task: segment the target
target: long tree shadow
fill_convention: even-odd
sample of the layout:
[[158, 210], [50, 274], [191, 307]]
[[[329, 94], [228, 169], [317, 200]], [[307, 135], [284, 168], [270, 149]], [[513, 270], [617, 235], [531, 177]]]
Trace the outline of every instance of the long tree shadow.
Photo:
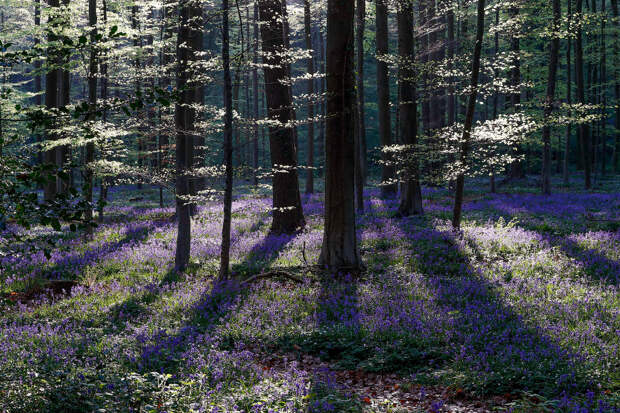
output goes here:
[[[239, 277], [224, 281], [215, 281], [204, 289], [196, 303], [188, 310], [189, 316], [184, 324], [174, 333], [170, 333], [164, 330], [157, 331], [151, 334], [139, 336], [138, 341], [141, 347], [139, 359], [133, 359], [129, 361], [135, 363], [141, 371], [162, 371], [177, 375], [181, 360], [185, 360], [185, 368], [192, 367], [200, 367], [199, 362], [194, 363], [195, 358], [192, 353], [197, 345], [206, 349], [212, 346], [234, 349], [243, 343], [236, 343], [232, 337], [219, 337], [216, 332], [218, 326], [226, 322], [232, 315], [233, 310], [242, 306], [248, 290], [240, 284]], [[268, 234], [257, 244], [248, 253], [242, 263], [233, 266], [233, 268], [256, 268], [257, 264], [268, 266], [276, 259], [278, 255], [296, 236], [292, 235], [285, 236], [274, 234]]]
[[485, 278], [480, 269], [475, 266], [465, 252], [462, 236], [449, 230], [441, 230], [434, 228], [432, 223], [426, 222], [422, 229], [410, 219], [396, 220], [406, 236], [405, 241], [415, 258], [411, 262], [411, 270], [422, 275], [428, 288], [432, 293], [442, 313], [450, 318], [451, 331], [447, 331], [445, 345], [450, 357], [448, 361], [458, 382], [458, 376], [465, 378], [464, 387], [473, 387], [482, 393], [497, 394], [519, 390], [527, 390], [557, 397], [562, 391], [573, 391], [590, 385], [582, 374], [583, 360], [581, 355], [575, 354], [559, 345], [538, 326], [530, 325], [506, 303], [498, 287]]

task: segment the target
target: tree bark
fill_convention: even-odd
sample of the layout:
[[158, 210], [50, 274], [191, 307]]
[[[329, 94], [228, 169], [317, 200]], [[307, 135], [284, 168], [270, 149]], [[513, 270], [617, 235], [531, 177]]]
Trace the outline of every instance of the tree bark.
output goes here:
[[[377, 76], [377, 93], [379, 138], [382, 148], [389, 147], [392, 143], [391, 119], [390, 110], [390, 96], [388, 70], [388, 64], [383, 60], [389, 54], [388, 29], [388, 10], [386, 0], [376, 0], [376, 30]], [[392, 162], [392, 158], [388, 153], [382, 152], [381, 179], [382, 183], [393, 181], [395, 177], [394, 167], [388, 163]], [[394, 183], [381, 186], [381, 193], [383, 197], [393, 196], [397, 191], [397, 185]]]
[[259, 0], [259, 11], [261, 22], [261, 31], [265, 84], [265, 90], [269, 119], [279, 122], [277, 126], [270, 126], [269, 134], [273, 179], [273, 218], [271, 231], [275, 233], [294, 233], [305, 225], [302, 209], [299, 187], [297, 167], [297, 157], [295, 145], [294, 131], [292, 126], [292, 103], [289, 87], [280, 82], [288, 77], [287, 65], [283, 61], [279, 55], [288, 49], [285, 44], [283, 33], [282, 20], [283, 15], [280, 0]]
[[254, 44], [253, 62], [254, 64], [252, 70], [253, 96], [253, 108], [254, 116], [253, 137], [253, 182], [254, 186], [258, 186], [259, 152], [259, 129], [257, 124], [259, 117], [259, 105], [258, 64], [259, 47], [258, 6], [257, 1], [254, 4], [253, 26]]
[[198, 17], [199, 9], [192, 4], [193, 0], [182, 0], [179, 4], [179, 24], [177, 44], [177, 87], [180, 92], [180, 97], [175, 109], [176, 143], [176, 212], [178, 223], [178, 229], [175, 262], [175, 270], [184, 271], [189, 263], [191, 238], [191, 191], [192, 170], [194, 154], [194, 125], [196, 118], [195, 110], [192, 106], [196, 98], [196, 86], [192, 84], [192, 65], [198, 58], [195, 50], [197, 30], [192, 25]]
[[358, 247], [355, 222], [354, 171], [355, 154], [354, 145], [354, 128], [356, 105], [353, 68], [354, 46], [354, 0], [328, 0], [327, 23], [327, 96], [326, 147], [325, 219], [323, 241], [319, 264], [333, 272], [343, 272], [356, 273], [362, 270], [363, 266]]
[[[45, 96], [45, 105], [47, 110], [54, 110], [58, 108], [59, 82], [62, 70], [56, 66], [61, 63], [54, 46], [49, 46], [47, 53], [48, 65], [52, 65], [46, 69], [46, 80], [45, 85], [46, 89]], [[54, 180], [51, 176], [44, 186], [44, 198], [47, 202], [53, 200], [57, 194], [57, 184], [55, 179]], [[55, 19], [58, 12], [59, 4], [59, 0], [48, 0], [48, 4], [51, 9], [48, 21], [49, 25], [57, 26]], [[45, 151], [43, 155], [43, 160], [45, 164], [52, 164], [58, 166], [56, 160], [56, 153], [60, 148], [54, 147]], [[46, 134], [46, 140], [51, 141], [56, 140], [57, 136], [53, 129], [57, 126], [57, 122], [53, 122]], [[48, 41], [53, 43], [54, 39], [52, 34], [48, 35]]]
[[[580, 23], [576, 30], [575, 53], [576, 78], [577, 88], [577, 97], [580, 104], [585, 105], [586, 101], [585, 96], [584, 71], [583, 48], [582, 29]], [[589, 134], [589, 127], [586, 123], [579, 124], [579, 137], [581, 144], [584, 163], [585, 186], [586, 190], [591, 188], [591, 163], [590, 159], [591, 149]], [[576, 12], [580, 19], [583, 8], [583, 0], [577, 0], [576, 7]]]
[[[478, 89], [478, 81], [484, 30], [484, 26], [485, 0], [478, 0], [476, 42], [474, 48], [474, 52], [472, 65], [471, 88], [464, 125], [461, 147], [460, 162], [461, 160], [461, 168], [465, 168], [470, 149], [470, 137], [474, 119], [476, 100]], [[453, 228], [460, 229], [464, 191], [465, 169], [458, 174], [456, 185], [455, 198], [452, 223]]]
[[[514, 55], [510, 77], [511, 86], [517, 90], [512, 93], [510, 97], [510, 104], [515, 112], [518, 111], [521, 103], [521, 93], [519, 85], [520, 85], [521, 81], [520, 46], [520, 39], [516, 36], [512, 36], [510, 43], [510, 47], [511, 51]], [[511, 164], [510, 173], [510, 179], [521, 179], [525, 177], [526, 172], [522, 160], [516, 160]], [[510, 17], [514, 19], [518, 17], [519, 13], [519, 8], [515, 6], [511, 6], [508, 11]], [[523, 151], [521, 147], [517, 147], [516, 154], [518, 156], [522, 155]]]
[[550, 138], [551, 132], [551, 117], [553, 110], [555, 95], [560, 43], [559, 37], [561, 14], [561, 9], [560, 0], [553, 0], [553, 23], [552, 38], [550, 44], [550, 55], [546, 97], [544, 107], [544, 113], [545, 125], [542, 132], [543, 138], [542, 173], [542, 193], [546, 195], [551, 195], [551, 142]]
[[414, 36], [413, 5], [411, 0], [402, 0], [397, 13], [399, 61], [399, 82], [400, 98], [399, 102], [400, 114], [400, 134], [402, 143], [412, 147], [412, 158], [405, 172], [399, 213], [404, 216], [414, 215], [423, 213], [421, 190], [419, 181], [417, 159], [415, 152], [415, 146], [417, 142], [417, 98], [416, 93], [414, 64], [415, 60], [414, 47]]
[[357, 69], [357, 99], [358, 117], [357, 126], [358, 124], [359, 157], [358, 161], [360, 166], [360, 172], [362, 176], [362, 181], [365, 185], [368, 172], [367, 169], [367, 148], [365, 122], [365, 103], [364, 80], [364, 38], [365, 26], [366, 10], [365, 6], [366, 0], [357, 0], [356, 9], [356, 37]]
[[232, 143], [232, 125], [233, 121], [232, 106], [232, 88], [230, 70], [229, 22], [229, 5], [228, 0], [222, 0], [222, 56], [224, 75], [224, 86], [223, 90], [224, 96], [225, 113], [224, 124], [224, 162], [226, 169], [224, 200], [224, 214], [222, 232], [221, 252], [219, 274], [219, 279], [227, 279], [229, 275], [231, 228], [233, 178]]
[[310, 0], [304, 0], [304, 15], [305, 43], [306, 49], [312, 54], [307, 61], [307, 70], [310, 77], [307, 82], [308, 94], [310, 98], [307, 108], [308, 114], [307, 159], [306, 185], [305, 192], [311, 195], [314, 191], [314, 172], [313, 168], [314, 164], [314, 102], [314, 61], [312, 47], [311, 16]]
[[[97, 98], [97, 51], [96, 47], [97, 41], [97, 4], [96, 0], [88, 0], [89, 8], [88, 12], [89, 18], [91, 48], [90, 53], [88, 77], [89, 105], [89, 120], [93, 122], [96, 120]], [[85, 219], [91, 221], [93, 217], [92, 200], [93, 202], [93, 171], [92, 164], [94, 161], [94, 151], [95, 149], [93, 141], [86, 144], [86, 151], [84, 173], [84, 177], [85, 181], [84, 186], [85, 198], [89, 205], [86, 211]], [[86, 232], [87, 239], [92, 239], [93, 227], [88, 224]]]
[[620, 65], [620, 26], [618, 2], [617, 0], [612, 0], [611, 2], [614, 19], [615, 19], [616, 29], [614, 37], [614, 81], [615, 103], [615, 144], [613, 160], [614, 173], [620, 173], [620, 79], [618, 75], [618, 68]]
[[[563, 171], [563, 182], [566, 187], [569, 183], [569, 163], [570, 141], [572, 133], [572, 123], [568, 122], [566, 129], [566, 136], [564, 148]], [[566, 100], [569, 107], [572, 103], [572, 73], [571, 48], [572, 42], [568, 38], [567, 45], [566, 61], [567, 71]], [[567, 0], [567, 10], [568, 14], [567, 19], [567, 32], [570, 32], [572, 17], [572, 0]], [[569, 109], [569, 117], [571, 112]]]

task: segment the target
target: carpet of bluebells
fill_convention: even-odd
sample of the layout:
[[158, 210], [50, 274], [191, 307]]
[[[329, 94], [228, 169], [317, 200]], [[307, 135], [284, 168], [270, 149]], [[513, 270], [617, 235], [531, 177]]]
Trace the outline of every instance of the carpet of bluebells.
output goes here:
[[[143, 200], [128, 202], [138, 192], [133, 188], [113, 189], [104, 224], [98, 227], [93, 241], [86, 243], [77, 235], [35, 228], [27, 233], [31, 238], [55, 240], [51, 257], [25, 249], [0, 256], [0, 412], [58, 411], [231, 412], [319, 412], [406, 411], [397, 404], [381, 406], [352, 394], [334, 379], [334, 371], [349, 370], [395, 374], [404, 385], [462, 389], [470, 397], [486, 398], [507, 394], [515, 395], [504, 411], [620, 412], [620, 188], [612, 186], [594, 193], [559, 192], [549, 197], [517, 189], [505, 193], [488, 194], [482, 186], [469, 188], [461, 233], [450, 230], [451, 197], [445, 188], [424, 188], [424, 217], [396, 218], [398, 199], [381, 199], [376, 188], [365, 193], [365, 213], [357, 218], [360, 246], [367, 270], [361, 278], [332, 278], [298, 269], [317, 260], [321, 244], [323, 204], [321, 193], [302, 198], [308, 227], [293, 237], [269, 235], [270, 198], [255, 194], [239, 194], [233, 204], [232, 269], [239, 279], [276, 267], [289, 267], [305, 280], [301, 285], [271, 277], [244, 287], [237, 281], [215, 283], [220, 247], [222, 207], [217, 203], [202, 206], [193, 222], [191, 266], [184, 276], [172, 271], [176, 233], [173, 208], [156, 208], [156, 189], [142, 191]], [[265, 354], [308, 354], [326, 361], [330, 367], [308, 372], [290, 357], [282, 370], [264, 366]], [[45, 290], [47, 280], [75, 280], [69, 295]], [[449, 411], [437, 402], [428, 411]]]

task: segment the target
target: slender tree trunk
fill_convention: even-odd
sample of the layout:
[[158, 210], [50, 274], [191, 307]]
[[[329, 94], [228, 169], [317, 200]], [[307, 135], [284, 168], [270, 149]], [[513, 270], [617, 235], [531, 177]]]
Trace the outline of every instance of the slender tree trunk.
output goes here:
[[618, 0], [611, 0], [613, 15], [615, 20], [616, 28], [614, 35], [614, 81], [615, 103], [615, 143], [613, 161], [613, 166], [615, 173], [620, 173], [620, 79], [618, 73], [618, 67], [620, 67], [620, 20], [617, 20], [620, 18], [618, 4]]
[[[415, 72], [413, 66], [415, 62], [414, 45], [413, 5], [411, 0], [402, 0], [397, 14], [398, 32], [399, 66], [399, 82], [400, 98], [399, 102], [400, 114], [400, 130], [401, 142], [405, 145], [411, 146], [413, 151], [417, 142], [417, 99], [415, 85]], [[404, 216], [423, 214], [421, 189], [418, 174], [417, 156], [414, 152], [412, 159], [406, 169], [402, 188], [403, 192], [399, 209], [399, 213]]]
[[[190, 45], [192, 54], [191, 57], [194, 65], [202, 60], [202, 55], [204, 48], [204, 40], [203, 29], [204, 25], [202, 4], [196, 0], [192, 0], [189, 5], [192, 18], [190, 25]], [[197, 133], [194, 123], [199, 120], [198, 113], [194, 109], [193, 114], [192, 128], [190, 132], [193, 136], [193, 152], [190, 164], [191, 168], [200, 168], [205, 166], [205, 158], [206, 154], [205, 147], [206, 142], [205, 137], [201, 134]], [[189, 185], [191, 195], [195, 197], [206, 188], [205, 176], [201, 175], [192, 174]], [[192, 94], [191, 98], [194, 105], [201, 106], [204, 104], [204, 85], [198, 84], [194, 81], [192, 85]], [[198, 213], [198, 204], [192, 201], [190, 211], [192, 217]], [[195, 70], [190, 68], [192, 71], [192, 78], [196, 77]]]
[[[466, 168], [470, 148], [470, 137], [474, 119], [476, 100], [478, 89], [478, 81], [484, 30], [484, 26], [485, 0], [478, 0], [476, 42], [474, 48], [474, 52], [472, 64], [471, 89], [467, 109], [462, 138], [460, 159], [461, 163], [460, 168]], [[457, 229], [460, 228], [464, 192], [465, 170], [463, 170], [458, 175], [456, 184], [455, 199], [452, 223], [453, 228]]]
[[[582, 33], [583, 31], [580, 24], [579, 24], [576, 30], [575, 53], [576, 74], [578, 102], [583, 105], [586, 105], [585, 92], [584, 75], [583, 70], [584, 66], [583, 53], [583, 44]], [[589, 134], [589, 126], [583, 122], [579, 127], [579, 136], [583, 152], [585, 181], [585, 189], [591, 189], [591, 160], [590, 162], [591, 148]], [[577, 0], [576, 7], [576, 12], [580, 19], [583, 9], [583, 0]]]
[[[493, 101], [493, 120], [497, 119], [498, 115], [499, 103], [499, 92], [497, 87], [494, 92]], [[494, 56], [496, 60], [499, 53], [499, 34], [496, 30], [494, 37]], [[491, 193], [496, 193], [496, 188], [495, 171], [491, 169], [490, 184], [490, 189]], [[500, 11], [498, 7], [495, 12], [495, 23], [496, 27], [499, 27], [499, 23]], [[494, 73], [494, 77], [497, 79], [499, 76], [499, 70], [495, 67]]]
[[607, 87], [607, 67], [606, 44], [606, 22], [607, 18], [606, 5], [606, 0], [601, 0], [601, 10], [603, 17], [601, 23], [601, 37], [600, 70], [600, 82], [599, 91], [600, 89], [601, 118], [599, 122], [600, 126], [600, 140], [601, 148], [600, 152], [601, 168], [601, 174], [603, 177], [606, 173], [606, 154], [607, 150], [606, 145], [607, 136], [606, 132], [607, 122], [607, 95], [606, 91]]
[[[305, 191], [308, 195], [314, 193], [314, 128], [314, 95], [314, 59], [311, 54], [307, 62], [307, 66], [308, 74], [312, 76], [307, 81], [308, 94], [310, 98], [307, 108], [308, 114], [307, 160], [306, 186]], [[305, 45], [307, 50], [312, 51], [311, 15], [310, 0], [304, 0], [304, 17], [305, 39]]]
[[[447, 30], [448, 34], [447, 45], [447, 55], [448, 59], [447, 68], [450, 73], [453, 69], [453, 65], [455, 44], [455, 15], [451, 5], [447, 13]], [[448, 93], [448, 124], [453, 125], [456, 121], [456, 114], [454, 77], [450, 76], [449, 80]]]
[[[379, 138], [382, 148], [389, 147], [392, 143], [392, 138], [390, 108], [390, 93], [389, 88], [388, 65], [385, 59], [389, 53], [388, 30], [388, 10], [386, 0], [376, 0], [376, 30], [377, 76], [377, 93]], [[395, 177], [394, 167], [390, 163], [392, 162], [392, 158], [387, 152], [382, 152], [381, 179], [382, 183], [394, 181]], [[394, 182], [390, 184], [381, 186], [381, 193], [383, 197], [393, 196], [397, 190], [397, 186]]]
[[[100, 87], [101, 101], [103, 102], [102, 115], [102, 121], [107, 123], [107, 107], [108, 85], [108, 72], [107, 55], [104, 55], [101, 62], [101, 78]], [[104, 205], [107, 201], [108, 184], [105, 176], [103, 176], [100, 181], [100, 188], [99, 199], [97, 203], [98, 213], [98, 222], [103, 222], [104, 216]], [[102, 9], [103, 25], [107, 28], [107, 0], [102, 0]]]
[[[325, 143], [326, 121], [325, 122], [326, 114], [326, 100], [325, 96], [326, 86], [326, 68], [325, 47], [323, 35], [319, 28], [319, 55], [321, 71], [322, 76], [320, 80], [321, 108], [320, 107], [321, 119], [319, 129], [319, 135], [317, 152], [319, 155], [319, 162], [324, 165], [325, 161]], [[319, 169], [319, 175], [323, 175], [323, 170]]]
[[259, 118], [259, 106], [258, 63], [259, 47], [258, 6], [257, 2], [254, 2], [254, 9], [253, 23], [254, 46], [252, 75], [253, 91], [253, 108], [254, 116], [253, 137], [253, 182], [254, 186], [258, 186], [259, 180], [258, 181], [259, 159], [259, 129], [256, 123]]
[[[47, 67], [45, 85], [46, 89], [45, 96], [45, 105], [47, 110], [54, 110], [58, 108], [59, 81], [62, 69]], [[53, 200], [57, 194], [57, 187], [56, 180], [50, 177], [44, 186], [44, 198], [47, 202]], [[56, 16], [59, 6], [59, 0], [48, 0], [50, 11], [50, 16], [48, 20], [49, 25], [57, 26]], [[43, 163], [56, 165], [56, 153], [59, 147], [54, 147], [45, 151], [43, 155]], [[47, 59], [50, 65], [56, 65], [60, 63], [59, 57], [57, 56], [58, 52], [54, 46], [48, 46]], [[53, 122], [46, 135], [47, 141], [52, 141], [57, 139], [57, 134], [52, 130], [57, 126], [57, 122]], [[48, 35], [48, 41], [53, 43], [54, 39], [52, 34]]]
[[355, 151], [354, 142], [354, 128], [356, 105], [353, 59], [354, 55], [354, 0], [328, 0], [327, 23], [327, 82], [326, 161], [325, 221], [322, 248], [318, 263], [333, 272], [343, 272], [356, 273], [363, 269], [357, 241], [355, 221], [354, 176]]
[[193, 0], [182, 0], [179, 4], [179, 24], [177, 44], [177, 87], [180, 92], [180, 98], [175, 108], [176, 144], [176, 212], [178, 223], [178, 229], [175, 262], [175, 270], [184, 271], [189, 263], [191, 239], [191, 202], [191, 170], [193, 165], [194, 151], [194, 123], [196, 119], [196, 114], [192, 105], [195, 101], [196, 93], [195, 87], [192, 83], [192, 65], [197, 60], [196, 49], [194, 51], [196, 30], [192, 25], [198, 18], [196, 7], [192, 7]]
[[561, 9], [560, 0], [553, 0], [553, 25], [552, 38], [550, 44], [550, 55], [548, 75], [546, 99], [545, 101], [544, 112], [545, 125], [543, 129], [543, 147], [542, 184], [542, 193], [546, 195], [551, 195], [551, 125], [550, 125], [555, 96], [556, 82], [559, 57], [559, 52], [560, 42], [559, 37], [561, 14]]
[[233, 188], [232, 135], [232, 125], [233, 121], [232, 106], [232, 88], [230, 72], [229, 37], [229, 5], [228, 0], [222, 0], [222, 56], [224, 75], [224, 103], [225, 107], [224, 130], [224, 162], [226, 169], [226, 179], [224, 197], [224, 217], [223, 222], [221, 252], [219, 274], [219, 279], [227, 279], [229, 275], [230, 249], [231, 238], [232, 192]]
[[357, 63], [357, 85], [358, 129], [359, 151], [359, 159], [360, 171], [362, 175], [363, 184], [365, 184], [368, 172], [367, 169], [367, 147], [366, 138], [365, 115], [364, 69], [364, 40], [366, 9], [366, 0], [357, 0], [356, 11], [356, 41]]
[[270, 144], [273, 178], [273, 218], [271, 231], [277, 233], [294, 233], [305, 225], [301, 204], [297, 168], [297, 156], [295, 147], [294, 130], [291, 126], [292, 118], [292, 103], [289, 87], [280, 82], [288, 77], [287, 67], [278, 54], [288, 49], [285, 44], [283, 33], [282, 20], [283, 15], [280, 0], [259, 0], [259, 11], [261, 22], [269, 22], [261, 25], [261, 31], [266, 95], [269, 119], [278, 121], [279, 125], [269, 127]]
[[[514, 111], [518, 111], [521, 103], [521, 93], [520, 89], [521, 77], [520, 48], [520, 40], [518, 36], [513, 36], [510, 41], [511, 51], [514, 55], [514, 58], [512, 62], [511, 79], [511, 86], [516, 89], [510, 96], [510, 103]], [[510, 177], [512, 179], [519, 179], [524, 178], [526, 173], [524, 163], [522, 160], [516, 160], [511, 164]], [[519, 14], [519, 8], [515, 6], [509, 8], [509, 14], [511, 18], [516, 19]], [[519, 156], [523, 155], [523, 149], [519, 146], [516, 151], [516, 155]]]
[[[97, 97], [97, 51], [96, 47], [97, 41], [97, 4], [96, 0], [89, 0], [89, 8], [88, 13], [89, 17], [90, 35], [90, 41], [91, 45], [88, 78], [89, 121], [96, 121]], [[86, 144], [86, 151], [84, 173], [84, 177], [85, 181], [84, 186], [85, 198], [89, 205], [86, 211], [85, 219], [91, 221], [93, 217], [93, 210], [91, 205], [93, 200], [93, 167], [95, 147], [93, 141]], [[86, 234], [87, 239], [92, 239], [93, 227], [88, 224]]]
[[[35, 95], [34, 102], [35, 105], [40, 107], [42, 104], [42, 98], [41, 94], [42, 90], [41, 61], [37, 58], [33, 63], [35, 72], [34, 81], [34, 91]], [[35, 10], [34, 19], [35, 29], [38, 30], [40, 26], [41, 18], [41, 0], [35, 0]], [[37, 163], [42, 165], [43, 161], [43, 153], [38, 147], [37, 156]], [[40, 39], [37, 35], [34, 39], [34, 44], [37, 48], [40, 44]], [[39, 134], [37, 134], [37, 142], [41, 142], [42, 136]]]
[[[572, 123], [568, 122], [566, 130], [566, 136], [564, 149], [563, 170], [563, 182], [566, 187], [569, 183], [569, 161], [570, 143], [572, 132]], [[571, 50], [572, 41], [568, 38], [567, 45], [566, 63], [567, 71], [566, 99], [569, 106], [572, 104], [572, 73]], [[572, 17], [572, 4], [573, 0], [568, 0], [567, 11], [568, 11], [567, 24], [567, 32], [570, 32]], [[571, 112], [569, 108], [569, 117]]]

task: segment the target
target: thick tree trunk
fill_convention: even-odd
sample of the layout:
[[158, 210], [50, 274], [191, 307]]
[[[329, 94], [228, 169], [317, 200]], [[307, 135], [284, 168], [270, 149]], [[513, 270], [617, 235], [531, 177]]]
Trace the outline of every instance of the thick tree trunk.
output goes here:
[[194, 123], [196, 119], [195, 110], [192, 106], [196, 98], [196, 87], [192, 83], [192, 65], [198, 58], [194, 49], [196, 30], [192, 25], [198, 18], [198, 9], [192, 5], [193, 0], [182, 0], [179, 4], [179, 29], [177, 43], [177, 87], [180, 92], [180, 99], [175, 108], [176, 144], [176, 212], [178, 223], [178, 229], [175, 262], [175, 268], [179, 271], [184, 271], [189, 263], [191, 238], [191, 190], [192, 169], [194, 154]]
[[305, 225], [301, 203], [298, 178], [294, 131], [292, 126], [292, 103], [289, 87], [280, 82], [288, 77], [287, 66], [278, 55], [287, 49], [284, 40], [282, 22], [282, 10], [280, 0], [259, 0], [259, 11], [261, 22], [261, 31], [265, 84], [265, 90], [269, 119], [278, 121], [278, 125], [269, 127], [270, 145], [273, 179], [273, 218], [271, 231], [277, 233], [294, 233]]
[[363, 269], [357, 242], [355, 220], [354, 175], [355, 149], [354, 144], [354, 128], [356, 105], [353, 68], [354, 46], [354, 0], [328, 0], [327, 33], [327, 79], [326, 166], [325, 219], [323, 241], [319, 264], [334, 272], [345, 272], [356, 273]]
[[[566, 137], [564, 147], [563, 169], [562, 173], [564, 186], [569, 184], [569, 161], [570, 143], [572, 132], [572, 123], [568, 122], [566, 130]], [[572, 74], [571, 47], [572, 43], [570, 39], [567, 42], [566, 66], [567, 70], [566, 101], [569, 106], [572, 104]], [[568, 0], [567, 10], [568, 14], [567, 21], [567, 32], [570, 32], [572, 17], [572, 4], [573, 0]], [[570, 115], [570, 108], [569, 110], [569, 117]]]
[[[413, 66], [415, 61], [414, 44], [413, 4], [411, 0], [403, 0], [399, 8], [397, 16], [398, 28], [399, 72], [399, 85], [400, 130], [401, 142], [405, 145], [411, 146], [415, 152], [417, 140], [417, 99], [415, 87], [415, 72]], [[423, 214], [421, 189], [418, 174], [417, 156], [414, 154], [405, 172], [399, 213], [404, 216]]]
[[[290, 31], [287, 8], [287, 0], [281, 0], [281, 12], [282, 20], [283, 40], [286, 53], [290, 53], [291, 49], [290, 44]], [[298, 150], [299, 146], [298, 137], [298, 129], [294, 123], [293, 129], [295, 156], [296, 162], [299, 162], [298, 157]], [[292, 75], [292, 69], [291, 64], [287, 62], [285, 65], [287, 76], [290, 79]], [[291, 104], [290, 111], [290, 119], [295, 123], [296, 119], [296, 112], [293, 106]], [[292, 103], [293, 100], [292, 84], [288, 85], [289, 98]]]
[[224, 129], [224, 162], [226, 169], [226, 179], [224, 197], [224, 214], [222, 232], [221, 252], [219, 274], [219, 279], [227, 279], [229, 274], [231, 231], [232, 191], [233, 190], [232, 133], [233, 114], [232, 113], [232, 88], [230, 72], [229, 35], [229, 5], [228, 0], [222, 0], [222, 56], [224, 75], [224, 104], [225, 108]]
[[551, 127], [550, 122], [554, 104], [557, 74], [559, 59], [559, 50], [560, 44], [559, 35], [561, 15], [561, 9], [560, 0], [553, 0], [553, 25], [552, 38], [550, 44], [550, 55], [546, 97], [544, 107], [544, 113], [545, 125], [542, 132], [543, 140], [542, 169], [542, 193], [546, 195], [551, 195]]
[[[312, 76], [308, 79], [307, 84], [308, 94], [310, 98], [307, 108], [308, 123], [307, 150], [307, 162], [306, 185], [305, 192], [311, 195], [314, 191], [314, 138], [314, 101], [314, 60], [313, 56], [314, 52], [310, 52], [312, 53], [307, 62], [307, 66], [308, 74]], [[311, 15], [310, 0], [304, 0], [304, 17], [305, 39], [305, 45], [307, 50], [312, 51]]]
[[[376, 0], [376, 36], [377, 70], [377, 94], [379, 133], [380, 143], [383, 148], [389, 147], [392, 143], [392, 138], [390, 108], [390, 93], [389, 88], [388, 65], [385, 59], [389, 53], [388, 30], [388, 10], [386, 0]], [[395, 178], [394, 166], [386, 164], [392, 162], [392, 157], [387, 153], [382, 153], [381, 180], [383, 182], [393, 181]], [[397, 185], [394, 183], [381, 186], [381, 193], [383, 197], [392, 196], [397, 192]]]
[[[470, 149], [470, 137], [474, 119], [476, 100], [478, 89], [478, 81], [484, 30], [485, 0], [478, 0], [476, 42], [474, 48], [474, 52], [472, 64], [471, 88], [464, 125], [461, 147], [460, 159], [461, 163], [460, 167], [465, 169]], [[460, 229], [464, 190], [465, 171], [463, 170], [458, 175], [456, 184], [455, 199], [452, 223], [453, 228]]]
[[[88, 80], [89, 120], [96, 121], [97, 97], [97, 52], [96, 48], [97, 38], [97, 4], [96, 0], [89, 0], [89, 8], [88, 12], [89, 18], [91, 48], [90, 53]], [[86, 214], [85, 219], [91, 221], [93, 217], [92, 203], [93, 199], [93, 171], [92, 164], [94, 161], [94, 153], [95, 149], [93, 141], [86, 144], [86, 151], [84, 173], [84, 191], [85, 199], [89, 204]], [[93, 227], [88, 224], [86, 234], [88, 239], [92, 238]]]
[[[584, 75], [583, 71], [584, 70], [582, 29], [580, 24], [576, 30], [575, 53], [575, 57], [577, 92], [578, 102], [583, 105], [586, 104], [585, 93]], [[589, 126], [584, 123], [579, 126], [579, 137], [581, 144], [584, 163], [585, 186], [586, 190], [591, 188], [591, 160], [590, 162], [591, 148], [589, 134]], [[576, 13], [580, 17], [583, 9], [583, 0], [577, 0], [576, 7]]]
[[366, 0], [357, 0], [356, 9], [356, 27], [357, 81], [357, 99], [358, 115], [357, 126], [358, 124], [359, 158], [360, 172], [362, 175], [362, 180], [365, 185], [368, 172], [367, 169], [367, 150], [365, 120], [365, 103], [364, 80], [364, 38], [365, 26], [366, 10], [365, 6]]

